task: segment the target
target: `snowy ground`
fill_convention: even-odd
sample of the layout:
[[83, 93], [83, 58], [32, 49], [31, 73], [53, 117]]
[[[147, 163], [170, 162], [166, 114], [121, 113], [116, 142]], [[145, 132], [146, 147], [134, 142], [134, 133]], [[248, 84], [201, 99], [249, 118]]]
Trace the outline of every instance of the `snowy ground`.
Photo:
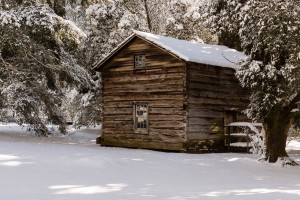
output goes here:
[[[139, 150], [120, 148], [104, 148], [95, 144], [95, 139], [99, 134], [97, 129], [92, 129], [77, 131], [73, 130], [71, 135], [65, 136], [54, 136], [50, 138], [40, 138], [29, 134], [14, 125], [0, 125], [0, 200], [123, 200], [165, 199], [174, 200], [206, 199], [213, 200], [217, 199], [228, 200], [258, 199], [287, 200], [300, 199], [300, 167], [293, 167], [283, 168], [276, 164], [259, 163], [256, 155], [230, 153], [216, 154], [196, 154], [168, 153], [146, 150]], [[291, 141], [288, 148], [290, 156], [300, 163], [300, 142]]]

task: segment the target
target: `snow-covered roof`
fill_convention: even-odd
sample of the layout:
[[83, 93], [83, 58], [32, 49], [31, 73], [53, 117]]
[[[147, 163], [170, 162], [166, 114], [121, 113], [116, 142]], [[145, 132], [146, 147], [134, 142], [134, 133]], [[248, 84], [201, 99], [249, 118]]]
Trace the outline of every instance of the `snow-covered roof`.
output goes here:
[[134, 33], [158, 45], [176, 55], [182, 59], [189, 62], [201, 63], [205, 64], [218, 66], [235, 68], [240, 59], [246, 59], [246, 57], [243, 53], [225, 46], [217, 45], [211, 45], [202, 43], [185, 41], [186, 40], [181, 40], [169, 37], [161, 36], [143, 32], [138, 31], [134, 31]]
[[186, 41], [164, 36], [156, 35], [149, 33], [138, 31], [134, 31], [134, 34], [130, 36], [117, 47], [106, 57], [98, 64], [96, 68], [100, 67], [103, 64], [111, 57], [120, 49], [131, 40], [134, 36], [138, 36], [159, 46], [167, 51], [188, 62], [192, 62], [199, 63], [216, 66], [227, 67], [232, 68], [236, 68], [239, 61], [247, 58], [245, 54], [234, 49], [229, 48], [225, 46], [219, 45], [211, 45], [202, 43]]

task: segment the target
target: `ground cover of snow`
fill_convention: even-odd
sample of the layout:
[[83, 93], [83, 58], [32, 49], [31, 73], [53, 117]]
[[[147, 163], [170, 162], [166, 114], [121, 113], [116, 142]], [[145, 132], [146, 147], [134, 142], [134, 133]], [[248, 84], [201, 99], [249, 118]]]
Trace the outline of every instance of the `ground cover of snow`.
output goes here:
[[[124, 200], [167, 199], [171, 200], [208, 199], [237, 200], [250, 199], [295, 200], [300, 198], [300, 167], [282, 167], [277, 164], [270, 164], [257, 161], [257, 155], [232, 153], [204, 154], [168, 153], [148, 150], [102, 147], [95, 144], [95, 139], [99, 134], [99, 128], [76, 130], [71, 130], [69, 135], [65, 136], [58, 135], [48, 138], [40, 138], [30, 134], [13, 124], [4, 125], [0, 123], [0, 200], [90, 200]], [[288, 149], [290, 156], [300, 163], [300, 141], [292, 140], [289, 144]]]

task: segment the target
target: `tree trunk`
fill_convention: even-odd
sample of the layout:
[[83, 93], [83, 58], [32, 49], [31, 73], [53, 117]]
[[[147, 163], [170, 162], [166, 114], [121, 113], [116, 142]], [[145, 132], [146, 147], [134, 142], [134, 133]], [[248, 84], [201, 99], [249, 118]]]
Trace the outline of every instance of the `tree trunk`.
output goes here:
[[293, 119], [290, 115], [290, 113], [282, 112], [280, 113], [275, 113], [268, 117], [264, 120], [264, 128], [266, 132], [266, 157], [269, 161], [271, 163], [275, 163], [278, 159], [280, 157], [288, 157], [288, 156], [285, 149], [286, 147], [286, 142], [289, 129], [293, 123]]
[[144, 0], [144, 4], [147, 20], [148, 28], [151, 33], [152, 31], [152, 26], [150, 16], [149, 10], [148, 9], [147, 0]]

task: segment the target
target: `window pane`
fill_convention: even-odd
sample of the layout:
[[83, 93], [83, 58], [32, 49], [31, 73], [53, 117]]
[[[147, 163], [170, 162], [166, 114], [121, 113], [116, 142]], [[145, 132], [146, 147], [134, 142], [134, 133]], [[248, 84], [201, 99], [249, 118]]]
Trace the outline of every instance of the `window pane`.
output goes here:
[[135, 63], [134, 61], [134, 67], [136, 68], [140, 68], [145, 66], [145, 60], [146, 56], [144, 55], [135, 55], [134, 59]]
[[136, 127], [138, 129], [147, 129], [147, 121], [148, 115], [147, 104], [139, 104], [135, 105], [136, 112], [135, 113], [136, 117], [135, 115]]

